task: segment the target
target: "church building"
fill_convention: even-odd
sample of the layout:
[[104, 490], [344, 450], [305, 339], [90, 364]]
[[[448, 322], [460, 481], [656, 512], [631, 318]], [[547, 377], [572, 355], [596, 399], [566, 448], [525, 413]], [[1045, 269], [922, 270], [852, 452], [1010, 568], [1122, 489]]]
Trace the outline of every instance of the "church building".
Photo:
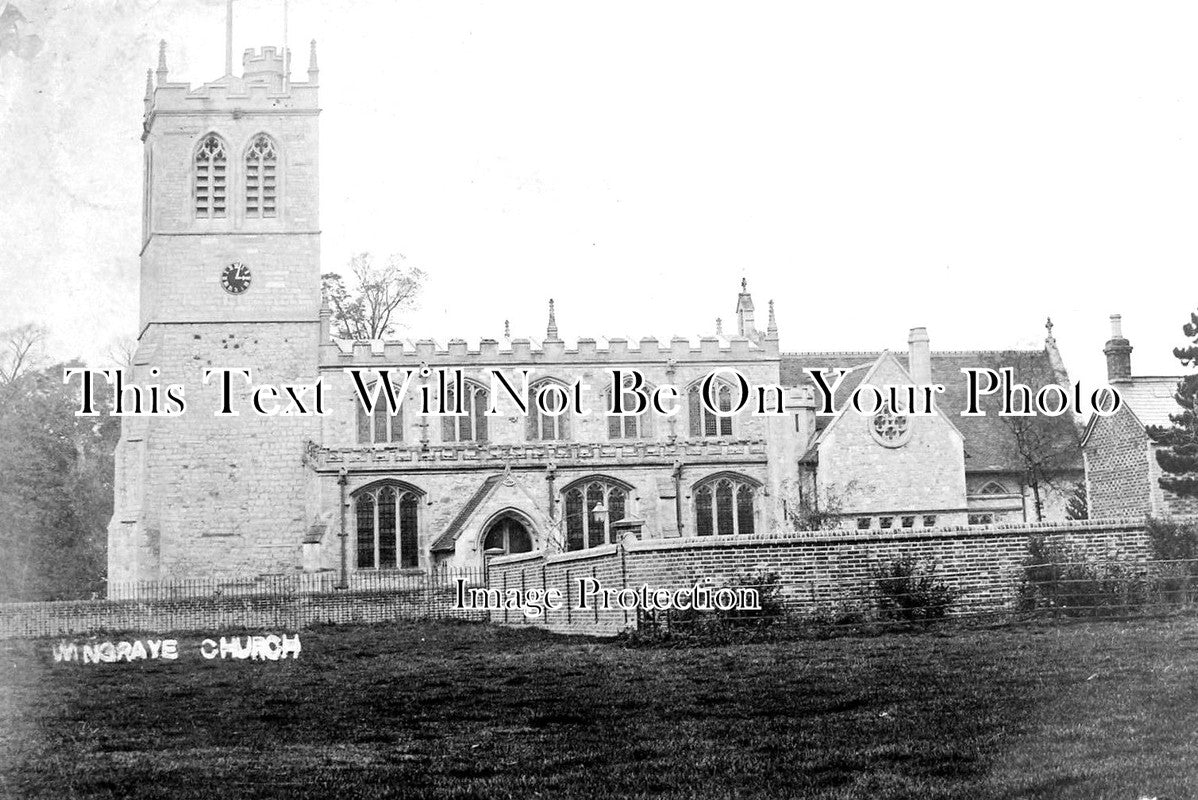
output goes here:
[[[987, 366], [1004, 352], [932, 352], [926, 329], [911, 328], [906, 352], [783, 353], [772, 300], [762, 327], [747, 284], [736, 297], [734, 332], [672, 338], [562, 337], [551, 300], [543, 339], [345, 341], [331, 335], [331, 313], [321, 297], [317, 57], [313, 42], [305, 81], [292, 80], [289, 55], [269, 46], [246, 52], [237, 76], [229, 56], [225, 76], [197, 87], [170, 79], [165, 44], [147, 81], [144, 122], [144, 222], [141, 253], [141, 319], [133, 382], [192, 386], [186, 414], [124, 418], [117, 452], [115, 509], [109, 530], [110, 582], [337, 572], [351, 585], [355, 576], [480, 565], [486, 552], [586, 549], [631, 535], [649, 538], [808, 535], [796, 529], [813, 509], [838, 524], [888, 535], [933, 527], [1060, 518], [1067, 493], [1057, 488], [1081, 480], [1080, 451], [1054, 467], [1056, 480], [1034, 499], [1011, 435], [997, 417], [961, 418], [961, 366]], [[846, 369], [845, 391], [863, 384], [946, 384], [940, 415], [919, 416], [886, 407], [875, 414], [820, 414], [809, 369]], [[254, 384], [322, 383], [325, 414], [216, 416], [222, 397], [203, 372], [217, 368], [251, 368]], [[780, 386], [786, 413], [723, 416], [699, 401], [703, 380], [717, 370], [733, 370], [754, 386]], [[608, 416], [607, 374], [609, 368], [636, 369], [650, 385], [679, 387], [677, 415]], [[531, 392], [583, 383], [591, 415], [523, 413], [509, 395], [493, 397], [496, 370], [515, 385], [532, 368]], [[349, 369], [361, 370], [368, 383], [413, 372], [411, 387], [394, 415], [384, 403], [365, 413]], [[461, 372], [463, 379], [446, 390], [461, 393], [462, 416], [420, 414], [422, 391], [440, 392], [440, 371]], [[1021, 356], [1062, 383], [1068, 379], [1050, 331], [1043, 348]], [[725, 371], [714, 385], [715, 405], [731, 408], [738, 390]], [[252, 388], [242, 379], [232, 381], [232, 406], [247, 409]]]

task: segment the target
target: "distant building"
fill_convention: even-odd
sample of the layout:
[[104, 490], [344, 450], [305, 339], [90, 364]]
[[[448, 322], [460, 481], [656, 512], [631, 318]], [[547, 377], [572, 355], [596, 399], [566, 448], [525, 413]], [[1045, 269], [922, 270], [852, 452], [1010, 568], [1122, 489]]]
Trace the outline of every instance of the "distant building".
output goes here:
[[1093, 416], [1089, 422], [1082, 443], [1085, 465], [1089, 513], [1092, 518], [1119, 517], [1167, 516], [1198, 513], [1198, 499], [1179, 497], [1159, 487], [1162, 471], [1156, 460], [1157, 446], [1147, 434], [1148, 426], [1170, 426], [1169, 416], [1180, 411], [1174, 395], [1181, 376], [1133, 376], [1131, 365], [1132, 345], [1123, 335], [1120, 315], [1111, 315], [1111, 338], [1105, 344], [1108, 383], [1120, 393], [1122, 408], [1110, 417]]

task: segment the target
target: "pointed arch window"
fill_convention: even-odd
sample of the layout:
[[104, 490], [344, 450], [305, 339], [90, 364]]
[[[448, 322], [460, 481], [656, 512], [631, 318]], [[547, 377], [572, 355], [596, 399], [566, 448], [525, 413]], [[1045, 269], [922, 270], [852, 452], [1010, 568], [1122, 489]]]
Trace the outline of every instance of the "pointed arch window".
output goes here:
[[396, 483], [387, 483], [362, 489], [354, 495], [356, 526], [356, 566], [358, 570], [373, 569], [415, 568], [419, 566], [418, 536], [419, 494], [413, 487]]
[[196, 219], [226, 218], [228, 173], [227, 152], [223, 139], [215, 134], [208, 134], [201, 139], [195, 151], [194, 160], [194, 177], [193, 196]]
[[759, 486], [757, 482], [741, 475], [717, 475], [697, 484], [694, 493], [696, 521], [696, 534], [700, 536], [721, 535], [746, 535], [756, 532], [756, 502]]
[[[652, 412], [648, 407], [644, 413], [626, 416], [607, 415], [609, 439], [627, 439], [650, 438], [652, 434]], [[609, 386], [605, 393], [605, 409], [612, 409], [612, 392]], [[632, 376], [625, 376], [623, 383], [625, 387], [630, 387], [634, 382]], [[641, 389], [650, 393], [654, 390], [646, 383]]]
[[245, 192], [245, 208], [247, 218], [274, 218], [277, 213], [278, 158], [276, 145], [273, 139], [265, 134], [259, 134], [252, 139], [246, 155]]
[[990, 481], [981, 488], [979, 493], [983, 495], [993, 495], [1008, 494], [1007, 490], [1003, 485], [996, 481]]
[[[403, 421], [402, 406], [398, 406], [396, 415], [390, 414], [390, 407], [387, 401], [385, 390], [380, 386], [372, 413], [367, 413], [359, 402], [355, 401], [357, 409], [357, 436], [359, 444], [385, 444], [403, 442]], [[374, 393], [374, 383], [367, 387], [369, 393]]]
[[529, 394], [529, 413], [527, 419], [527, 438], [531, 441], [554, 441], [567, 439], [569, 435], [569, 410], [556, 414], [543, 413], [540, 409], [537, 399], [542, 393], [546, 393], [544, 402], [546, 407], [554, 411], [568, 409], [567, 389], [560, 383], [550, 380], [543, 380], [531, 386]]
[[[577, 481], [564, 489], [566, 536], [566, 550], [582, 550], [613, 542], [610, 525], [627, 517], [629, 504], [630, 486], [610, 478], [596, 477]], [[606, 514], [595, 513], [600, 504], [606, 510]]]
[[[732, 417], [716, 415], [702, 400], [702, 383], [696, 383], [690, 387], [688, 394], [688, 409], [690, 436], [694, 438], [711, 437], [725, 437], [733, 435]], [[712, 390], [714, 405], [722, 411], [730, 412], [733, 407], [733, 387], [725, 381], [715, 381]]]
[[[462, 410], [466, 412], [465, 416], [447, 416], [442, 418], [442, 441], [447, 442], [487, 442], [488, 435], [486, 411], [489, 403], [489, 391], [481, 385], [467, 380], [463, 386]], [[446, 407], [452, 410], [455, 406], [454, 386], [447, 388]]]

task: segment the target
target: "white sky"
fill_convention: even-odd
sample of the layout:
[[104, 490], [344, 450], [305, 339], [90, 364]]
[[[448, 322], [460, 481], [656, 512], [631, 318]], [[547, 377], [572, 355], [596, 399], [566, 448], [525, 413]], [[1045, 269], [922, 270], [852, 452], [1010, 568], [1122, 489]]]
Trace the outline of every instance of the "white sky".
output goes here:
[[[767, 299], [776, 299], [783, 350], [905, 348], [908, 327], [927, 325], [934, 349], [999, 348], [1039, 342], [1048, 314], [1073, 377], [1100, 382], [1109, 313], [1122, 312], [1137, 374], [1180, 372], [1170, 352], [1196, 304], [1198, 196], [1198, 5], [1192, 3], [730, 2], [345, 2], [290, 0], [290, 34], [296, 78], [305, 77], [307, 40], [317, 37], [321, 71], [323, 269], [339, 270], [354, 251], [401, 252], [431, 275], [419, 309], [405, 319], [404, 337], [499, 337], [507, 317], [515, 335], [543, 336], [548, 297], [555, 297], [562, 336], [709, 334], [718, 315], [730, 330], [738, 283], [747, 276], [763, 325]], [[145, 68], [155, 64], [158, 38], [167, 39], [172, 80], [211, 81], [223, 71], [224, 3], [219, 0], [101, 0], [48, 3], [20, 0], [16, 4], [47, 43], [34, 61], [0, 60], [0, 329], [32, 318], [52, 324], [57, 355], [101, 356], [110, 340], [135, 331], [141, 191], [140, 131]], [[282, 0], [236, 0], [235, 52], [282, 39]]]

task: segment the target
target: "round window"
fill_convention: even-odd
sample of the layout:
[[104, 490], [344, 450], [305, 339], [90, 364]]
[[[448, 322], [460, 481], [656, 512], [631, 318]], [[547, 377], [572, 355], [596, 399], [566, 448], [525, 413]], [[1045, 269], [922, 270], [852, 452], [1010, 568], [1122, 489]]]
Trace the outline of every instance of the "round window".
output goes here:
[[889, 406], [884, 406], [870, 421], [870, 430], [876, 441], [884, 446], [894, 448], [899, 447], [907, 443], [911, 435], [911, 422], [909, 416], [905, 413], [893, 411]]

